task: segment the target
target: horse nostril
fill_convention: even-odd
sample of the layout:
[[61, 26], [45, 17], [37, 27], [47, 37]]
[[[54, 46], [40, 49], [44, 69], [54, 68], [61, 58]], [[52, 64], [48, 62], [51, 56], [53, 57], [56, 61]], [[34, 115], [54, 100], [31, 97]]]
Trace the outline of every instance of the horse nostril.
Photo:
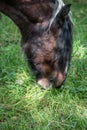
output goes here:
[[54, 87], [57, 88], [61, 88], [64, 83], [64, 82], [66, 78], [65, 74], [64, 74], [60, 72], [59, 72], [55, 80], [54, 81]]
[[64, 85], [65, 79], [59, 84], [54, 83], [54, 87], [58, 89], [59, 89], [63, 86], [61, 85]]
[[61, 85], [58, 86], [58, 88], [62, 88], [63, 84], [64, 86], [65, 80], [63, 80], [61, 84]]

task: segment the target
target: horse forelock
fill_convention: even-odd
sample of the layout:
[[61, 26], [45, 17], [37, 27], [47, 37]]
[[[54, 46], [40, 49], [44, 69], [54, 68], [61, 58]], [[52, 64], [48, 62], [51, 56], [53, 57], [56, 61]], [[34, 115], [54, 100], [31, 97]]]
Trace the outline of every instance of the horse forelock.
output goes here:
[[[52, 25], [52, 24], [54, 21], [56, 17], [61, 9], [65, 4], [64, 4], [63, 0], [53, 0], [53, 1], [55, 4], [54, 10], [51, 18], [49, 22], [48, 28], [48, 32], [49, 31]], [[68, 17], [69, 16], [71, 22], [73, 25], [72, 13], [70, 10]]]
[[55, 5], [53, 13], [51, 18], [49, 22], [48, 29], [49, 31], [51, 27], [51, 26], [55, 19], [60, 10], [64, 5], [64, 4], [62, 0], [55, 0]]

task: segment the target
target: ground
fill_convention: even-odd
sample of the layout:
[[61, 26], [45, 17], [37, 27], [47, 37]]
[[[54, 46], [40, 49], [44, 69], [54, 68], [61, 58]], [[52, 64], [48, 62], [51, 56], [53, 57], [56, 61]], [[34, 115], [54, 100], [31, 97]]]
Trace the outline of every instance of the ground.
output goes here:
[[66, 82], [65, 83], [64, 88], [57, 90], [53, 89], [47, 90], [47, 91], [40, 88], [35, 82], [34, 76], [32, 74], [27, 65], [26, 60], [22, 52], [20, 45], [20, 35], [18, 30], [15, 26], [11, 20], [10, 20], [5, 16], [2, 17], [2, 20], [0, 20], [0, 130], [87, 130], [87, 12], [87, 4], [81, 4], [75, 3], [72, 5], [72, 9], [74, 28], [74, 32], [73, 49], [71, 65]]

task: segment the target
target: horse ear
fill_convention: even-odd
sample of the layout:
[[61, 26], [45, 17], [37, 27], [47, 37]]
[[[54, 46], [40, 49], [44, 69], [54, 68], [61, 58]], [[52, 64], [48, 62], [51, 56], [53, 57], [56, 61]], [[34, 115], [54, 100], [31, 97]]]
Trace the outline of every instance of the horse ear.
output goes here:
[[63, 19], [67, 17], [70, 10], [71, 4], [67, 4], [65, 5], [61, 8], [61, 9], [58, 14], [58, 17]]

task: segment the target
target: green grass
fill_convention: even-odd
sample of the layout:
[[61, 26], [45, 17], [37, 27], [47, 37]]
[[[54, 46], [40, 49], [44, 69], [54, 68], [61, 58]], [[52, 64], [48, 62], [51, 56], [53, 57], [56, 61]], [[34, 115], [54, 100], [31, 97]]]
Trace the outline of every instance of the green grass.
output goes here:
[[22, 53], [20, 46], [20, 36], [18, 30], [12, 22], [12, 21], [7, 18], [8, 17], [3, 16], [1, 21], [0, 22], [0, 130], [87, 130], [87, 12], [87, 4], [73, 4], [72, 10], [73, 14], [74, 28], [74, 37], [73, 50], [71, 66], [68, 75], [64, 88], [59, 90], [51, 89], [49, 91], [43, 90], [35, 83], [35, 80], [31, 72], [28, 68], [27, 64], [24, 59], [25, 59]]

